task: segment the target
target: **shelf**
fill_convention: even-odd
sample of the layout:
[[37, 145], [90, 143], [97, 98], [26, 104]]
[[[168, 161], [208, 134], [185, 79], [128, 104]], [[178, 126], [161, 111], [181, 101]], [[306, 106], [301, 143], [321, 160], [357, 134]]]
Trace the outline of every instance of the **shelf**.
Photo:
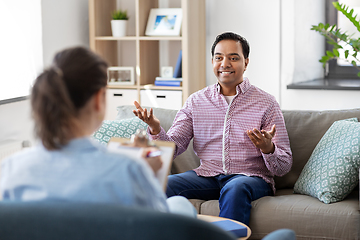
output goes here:
[[134, 36], [119, 37], [107, 36], [101, 36], [99, 37], [95, 37], [95, 40], [106, 41], [119, 41], [117, 40], [125, 41], [130, 40], [128, 41], [135, 40], [138, 38]]
[[107, 88], [110, 89], [137, 89], [137, 85], [109, 85], [108, 83]]
[[160, 86], [156, 86], [152, 84], [150, 84], [146, 85], [140, 86], [141, 91], [142, 90], [146, 89], [144, 90], [149, 90], [147, 89], [152, 90], [182, 90], [182, 87], [174, 87]]
[[360, 90], [360, 79], [316, 79], [314, 80], [296, 83], [291, 84], [287, 85], [287, 89], [299, 89], [326, 90]]
[[138, 40], [166, 40], [173, 41], [171, 40], [180, 41], [182, 40], [182, 37], [180, 36], [175, 37], [169, 36], [142, 36], [138, 38], [140, 39]]
[[94, 38], [96, 39], [94, 40], [109, 41], [119, 41], [117, 40], [125, 41], [130, 40], [128, 41], [135, 40], [144, 40], [155, 41], [159, 40], [178, 41], [182, 41], [182, 37], [180, 36], [172, 37], [174, 36], [143, 36], [139, 37], [133, 36], [120, 37], [106, 36], [99, 36]]

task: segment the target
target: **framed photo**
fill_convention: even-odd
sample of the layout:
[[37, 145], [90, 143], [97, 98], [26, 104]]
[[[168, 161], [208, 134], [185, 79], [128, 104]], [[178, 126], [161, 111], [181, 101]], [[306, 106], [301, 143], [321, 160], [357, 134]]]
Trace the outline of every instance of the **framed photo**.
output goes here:
[[152, 8], [150, 12], [147, 24], [145, 35], [152, 36], [180, 36], [181, 27], [182, 19], [182, 8]]
[[135, 85], [134, 72], [134, 68], [132, 67], [109, 67], [107, 71], [108, 71], [108, 85]]

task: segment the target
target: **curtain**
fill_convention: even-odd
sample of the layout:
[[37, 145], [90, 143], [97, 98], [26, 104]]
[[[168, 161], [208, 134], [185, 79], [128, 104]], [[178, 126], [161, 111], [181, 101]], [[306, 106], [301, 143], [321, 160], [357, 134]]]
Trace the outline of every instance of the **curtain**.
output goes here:
[[10, 99], [27, 96], [29, 95], [31, 87], [35, 79], [43, 68], [42, 34], [41, 11], [41, 0], [0, 0], [0, 101]]

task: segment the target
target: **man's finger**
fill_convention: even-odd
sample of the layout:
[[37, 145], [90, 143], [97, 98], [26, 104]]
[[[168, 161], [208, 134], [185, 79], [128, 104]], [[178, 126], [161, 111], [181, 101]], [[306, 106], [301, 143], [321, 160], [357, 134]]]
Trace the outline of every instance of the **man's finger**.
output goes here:
[[251, 141], [255, 143], [256, 142], [260, 141], [261, 140], [258, 135], [253, 132], [254, 131], [248, 130], [247, 133]]
[[268, 132], [264, 130], [262, 130], [262, 132], [265, 138], [270, 139], [274, 136], [270, 133], [272, 132]]
[[262, 134], [258, 129], [254, 128], [253, 131], [252, 131], [255, 136], [260, 140], [262, 140], [264, 136]]
[[148, 119], [148, 115], [146, 107], [143, 112], [143, 117], [146, 119]]
[[271, 131], [270, 132], [271, 135], [274, 136], [276, 131], [276, 128], [275, 123], [272, 127]]
[[141, 111], [143, 111], [142, 107], [140, 105], [137, 101], [134, 101], [134, 104], [137, 109]]

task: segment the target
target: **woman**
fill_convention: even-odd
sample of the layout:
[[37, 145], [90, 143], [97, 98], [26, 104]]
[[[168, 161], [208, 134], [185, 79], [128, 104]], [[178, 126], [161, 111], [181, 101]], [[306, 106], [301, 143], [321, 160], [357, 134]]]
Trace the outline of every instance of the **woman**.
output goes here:
[[[35, 132], [41, 141], [38, 146], [21, 152], [6, 159], [2, 163], [0, 188], [3, 200], [40, 201], [64, 201], [118, 203], [131, 206], [140, 206], [161, 211], [169, 211], [172, 207], [168, 206], [165, 195], [154, 176], [154, 172], [160, 168], [161, 164], [160, 157], [147, 158], [149, 164], [142, 159], [136, 159], [128, 156], [110, 152], [105, 148], [92, 141], [90, 136], [101, 124], [104, 118], [106, 105], [107, 63], [101, 58], [89, 50], [81, 47], [77, 47], [64, 50], [56, 54], [51, 67], [38, 76], [33, 87], [31, 97], [32, 114], [35, 121]], [[186, 208], [194, 214], [193, 209], [185, 202]], [[152, 149], [145, 149], [142, 157], [146, 159], [145, 153]]]

